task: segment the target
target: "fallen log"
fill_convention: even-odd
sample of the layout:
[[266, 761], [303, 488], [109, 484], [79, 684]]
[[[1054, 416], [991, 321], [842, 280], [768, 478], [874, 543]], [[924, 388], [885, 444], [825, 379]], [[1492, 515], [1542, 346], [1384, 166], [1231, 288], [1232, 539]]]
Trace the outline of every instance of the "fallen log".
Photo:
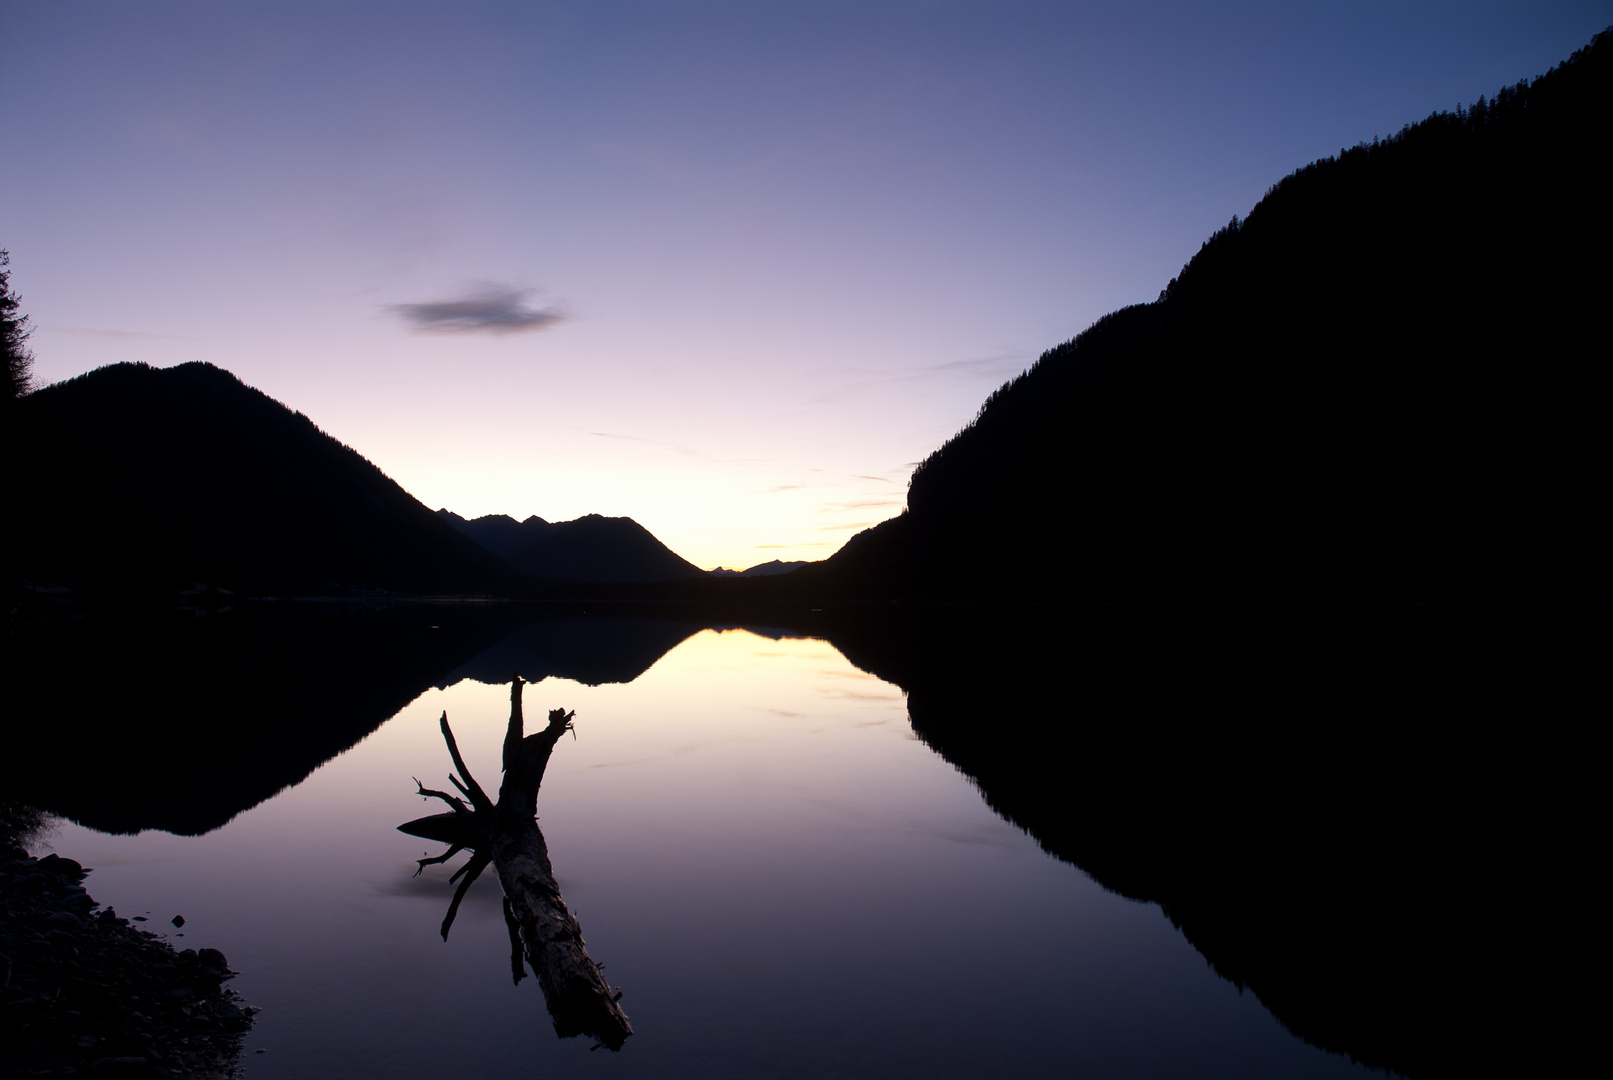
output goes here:
[[613, 1051], [619, 1049], [633, 1030], [618, 1003], [621, 993], [607, 983], [586, 950], [579, 925], [565, 904], [553, 874], [545, 840], [536, 820], [536, 799], [549, 758], [562, 735], [571, 729], [575, 713], [551, 709], [546, 728], [529, 736], [524, 733], [521, 678], [516, 675], [511, 682], [511, 712], [503, 749], [503, 779], [496, 804], [490, 800], [465, 766], [445, 713], [439, 722], [457, 774], [448, 778], [464, 798], [422, 787], [416, 780], [420, 795], [443, 800], [452, 810], [405, 823], [399, 831], [451, 845], [442, 855], [419, 860], [420, 867], [442, 863], [461, 850], [470, 850], [471, 859], [449, 880], [462, 879], [440, 930], [445, 940], [469, 886], [491, 863], [503, 888], [505, 918], [510, 933], [512, 975], [518, 984], [528, 964], [536, 975], [559, 1038], [588, 1034]]

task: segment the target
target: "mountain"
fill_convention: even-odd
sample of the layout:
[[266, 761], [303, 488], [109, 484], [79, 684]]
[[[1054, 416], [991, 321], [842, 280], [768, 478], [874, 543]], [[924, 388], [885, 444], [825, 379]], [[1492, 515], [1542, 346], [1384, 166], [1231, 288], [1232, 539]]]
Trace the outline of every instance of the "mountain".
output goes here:
[[541, 581], [595, 583], [652, 583], [703, 577], [706, 573], [677, 555], [631, 518], [614, 518], [593, 514], [565, 522], [551, 523], [533, 515], [520, 523], [506, 515], [489, 515], [469, 520], [443, 508], [437, 513], [455, 529], [525, 573]]
[[974, 420], [915, 470], [904, 515], [858, 535], [817, 574], [858, 596], [1262, 601], [1573, 601], [1608, 597], [1605, 554], [1613, 545], [1602, 503], [1612, 459], [1606, 324], [1613, 214], [1605, 179], [1613, 148], [1613, 30], [1544, 76], [1309, 165], [1276, 184], [1246, 217], [1215, 233], [1155, 301], [1113, 312], [989, 396]]
[[804, 566], [811, 565], [808, 561], [782, 561], [774, 559], [768, 562], [756, 565], [742, 571], [718, 567], [708, 573], [715, 577], [758, 577], [775, 576], [789, 573]]
[[548, 537], [556, 526], [534, 515], [520, 522], [506, 515], [486, 515], [469, 521], [447, 509], [439, 509], [436, 513], [458, 531], [485, 549], [508, 561], [530, 549]]
[[593, 514], [553, 525], [547, 538], [510, 560], [513, 565], [534, 578], [547, 581], [644, 583], [703, 577], [705, 573], [670, 550], [641, 525], [627, 517], [605, 517]]
[[191, 363], [164, 369], [125, 363], [102, 368], [29, 394], [17, 403], [15, 437], [28, 465], [11, 475], [13, 532], [12, 570], [19, 575], [107, 592], [162, 595], [199, 582], [217, 589], [254, 595], [341, 594], [377, 591], [412, 594], [508, 592], [519, 585], [521, 575], [459, 533], [356, 452], [318, 429], [312, 422], [211, 364]]

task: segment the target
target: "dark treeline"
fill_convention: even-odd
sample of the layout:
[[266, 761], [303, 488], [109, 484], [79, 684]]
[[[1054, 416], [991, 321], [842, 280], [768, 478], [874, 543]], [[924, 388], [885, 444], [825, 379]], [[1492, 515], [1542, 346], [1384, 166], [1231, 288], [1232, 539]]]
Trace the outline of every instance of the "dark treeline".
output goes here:
[[920, 465], [911, 482], [908, 513], [852, 540], [828, 568], [862, 595], [1349, 600], [1492, 600], [1605, 598], [1609, 534], [1599, 505], [1610, 458], [1605, 311], [1613, 205], [1605, 191], [1613, 110], [1613, 31], [1544, 76], [1303, 168], [1276, 185], [1249, 214], [1215, 234], [1155, 301], [1114, 312], [990, 396], [972, 423]]
[[1606, 618], [1561, 611], [1466, 613], [1408, 609], [1151, 612], [1085, 609], [1072, 613], [897, 612], [834, 621], [826, 636], [857, 665], [904, 688], [914, 732], [976, 782], [988, 804], [1057, 855], [1124, 896], [1156, 902], [1221, 975], [1254, 993], [1292, 1032], [1321, 1047], [1412, 1077], [1558, 1074], [1595, 1049], [1597, 999], [1582, 992], [1583, 971], [1599, 962], [1600, 816], [1593, 733], [1611, 704], [1600, 671]]

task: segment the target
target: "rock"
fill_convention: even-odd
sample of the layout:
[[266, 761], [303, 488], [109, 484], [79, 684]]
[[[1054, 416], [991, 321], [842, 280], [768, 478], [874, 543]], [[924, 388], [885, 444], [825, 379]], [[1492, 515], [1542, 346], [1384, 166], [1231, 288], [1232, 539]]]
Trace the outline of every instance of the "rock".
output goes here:
[[205, 966], [215, 967], [221, 970], [227, 970], [227, 964], [225, 956], [220, 950], [212, 948], [204, 948], [198, 951], [198, 959]]
[[85, 876], [88, 872], [77, 861], [61, 857], [55, 854], [50, 854], [39, 860], [36, 865], [39, 869], [57, 876], [68, 877], [77, 880]]
[[182, 915], [175, 915], [170, 922], [177, 928], [182, 928], [185, 924], [186, 921]]
[[136, 1076], [145, 1075], [150, 1072], [150, 1064], [147, 1058], [138, 1056], [108, 1057], [97, 1060], [90, 1066], [94, 1074], [102, 1076]]
[[82, 927], [83, 923], [79, 917], [68, 911], [63, 910], [55, 912], [47, 917], [45, 921], [49, 926], [65, 929], [77, 929]]

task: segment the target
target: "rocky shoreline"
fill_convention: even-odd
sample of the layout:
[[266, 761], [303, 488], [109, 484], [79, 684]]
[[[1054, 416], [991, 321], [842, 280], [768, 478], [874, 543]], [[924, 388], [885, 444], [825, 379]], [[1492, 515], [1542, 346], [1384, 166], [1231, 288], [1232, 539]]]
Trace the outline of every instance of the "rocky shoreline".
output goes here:
[[13, 841], [0, 839], [0, 1077], [153, 1077], [230, 1078], [238, 1075], [242, 1036], [251, 1027], [253, 1013], [226, 984], [234, 975], [217, 949], [180, 950], [95, 902], [81, 883], [88, 872], [73, 860], [51, 855], [35, 859]]

